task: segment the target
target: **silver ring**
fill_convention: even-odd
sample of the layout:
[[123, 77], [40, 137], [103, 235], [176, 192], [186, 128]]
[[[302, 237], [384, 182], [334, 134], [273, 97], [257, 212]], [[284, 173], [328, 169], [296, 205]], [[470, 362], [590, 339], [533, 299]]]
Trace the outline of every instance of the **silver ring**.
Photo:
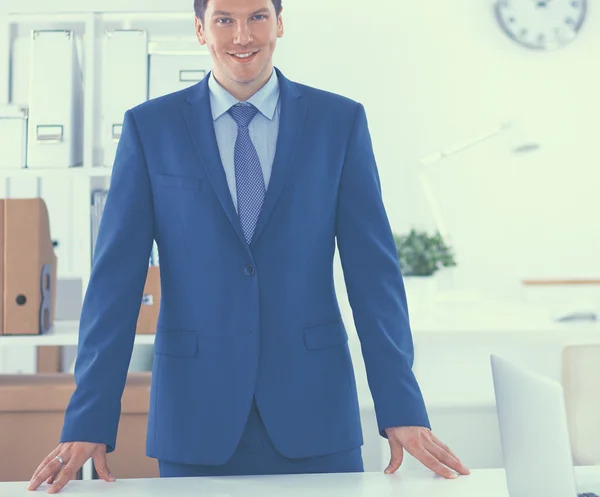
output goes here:
[[64, 459], [59, 455], [58, 455], [54, 458], [56, 459], [60, 462], [61, 466], [61, 469], [65, 464]]

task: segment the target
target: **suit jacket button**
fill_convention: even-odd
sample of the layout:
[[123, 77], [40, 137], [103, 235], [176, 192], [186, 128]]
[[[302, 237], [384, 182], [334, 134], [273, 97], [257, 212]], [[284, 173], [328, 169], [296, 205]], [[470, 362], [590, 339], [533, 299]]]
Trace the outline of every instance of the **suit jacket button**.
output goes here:
[[248, 276], [252, 276], [255, 274], [255, 270], [254, 266], [250, 265], [247, 265], [244, 269], [244, 274]]

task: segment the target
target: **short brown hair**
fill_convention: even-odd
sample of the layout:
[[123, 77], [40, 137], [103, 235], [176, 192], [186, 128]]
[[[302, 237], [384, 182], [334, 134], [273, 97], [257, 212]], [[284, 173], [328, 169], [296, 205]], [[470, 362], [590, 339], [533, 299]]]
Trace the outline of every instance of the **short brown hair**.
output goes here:
[[[194, 8], [196, 17], [204, 23], [204, 17], [207, 6], [209, 0], [194, 0]], [[282, 0], [272, 0], [273, 5], [274, 5], [277, 16], [281, 13], [282, 9]]]

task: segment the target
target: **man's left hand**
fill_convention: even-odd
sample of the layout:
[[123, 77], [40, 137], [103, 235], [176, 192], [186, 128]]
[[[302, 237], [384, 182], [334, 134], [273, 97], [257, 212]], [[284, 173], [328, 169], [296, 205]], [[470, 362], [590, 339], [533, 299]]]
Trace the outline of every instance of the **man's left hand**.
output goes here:
[[431, 432], [428, 428], [415, 426], [389, 428], [385, 429], [391, 449], [391, 460], [384, 473], [389, 474], [396, 472], [402, 463], [405, 450], [435, 473], [445, 478], [452, 479], [457, 477], [456, 471], [463, 475], [469, 475], [469, 471], [460, 461], [456, 455]]

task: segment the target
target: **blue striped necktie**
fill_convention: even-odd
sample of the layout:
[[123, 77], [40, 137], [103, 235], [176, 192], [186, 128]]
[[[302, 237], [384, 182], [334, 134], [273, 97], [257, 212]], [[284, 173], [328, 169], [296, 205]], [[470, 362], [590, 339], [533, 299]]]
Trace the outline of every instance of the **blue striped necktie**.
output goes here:
[[256, 150], [250, 138], [248, 126], [259, 110], [255, 106], [237, 104], [229, 109], [229, 113], [238, 124], [238, 131], [234, 153], [234, 159], [238, 212], [242, 229], [248, 244], [250, 244], [265, 196], [265, 186], [260, 161]]

